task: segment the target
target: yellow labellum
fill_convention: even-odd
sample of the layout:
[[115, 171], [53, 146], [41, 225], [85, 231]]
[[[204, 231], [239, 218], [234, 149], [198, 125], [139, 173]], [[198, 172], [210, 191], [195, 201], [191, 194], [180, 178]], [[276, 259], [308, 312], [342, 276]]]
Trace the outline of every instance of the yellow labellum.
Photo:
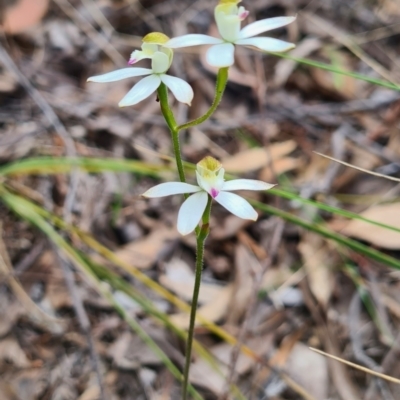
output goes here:
[[161, 44], [160, 45], [167, 43], [166, 42], [171, 39], [168, 36], [163, 33], [159, 32], [153, 32], [148, 34], [142, 39], [143, 43]]

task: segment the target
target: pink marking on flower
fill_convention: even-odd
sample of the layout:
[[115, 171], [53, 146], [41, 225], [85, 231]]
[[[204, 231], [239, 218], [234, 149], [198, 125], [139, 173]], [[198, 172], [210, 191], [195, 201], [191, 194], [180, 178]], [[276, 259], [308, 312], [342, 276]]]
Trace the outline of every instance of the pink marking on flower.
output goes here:
[[249, 15], [249, 11], [248, 10], [244, 10], [238, 15], [240, 20], [241, 21], [242, 21]]
[[129, 65], [131, 65], [137, 62], [138, 60], [134, 58], [130, 58], [128, 62]]
[[210, 194], [214, 199], [218, 196], [219, 192], [217, 189], [213, 188], [211, 188]]

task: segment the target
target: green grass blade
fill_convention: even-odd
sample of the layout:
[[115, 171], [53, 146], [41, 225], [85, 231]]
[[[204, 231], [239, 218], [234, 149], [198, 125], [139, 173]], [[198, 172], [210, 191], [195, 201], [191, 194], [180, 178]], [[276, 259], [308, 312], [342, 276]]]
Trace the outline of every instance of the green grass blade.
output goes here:
[[[88, 259], [88, 262], [94, 270], [97, 276], [101, 277], [102, 280], [108, 282], [111, 287], [124, 293], [133, 299], [141, 306], [144, 311], [160, 320], [164, 325], [182, 339], [185, 340], [187, 336], [187, 332], [176, 327], [171, 321], [168, 315], [158, 310], [146, 297], [142, 295], [124, 280], [111, 272], [103, 266]], [[197, 340], [193, 340], [193, 347], [198, 355], [207, 361], [209, 365], [213, 368], [216, 374], [223, 376], [218, 364], [211, 353], [209, 353]], [[231, 385], [230, 390], [240, 399], [245, 400], [244, 396], [236, 385]]]
[[[66, 231], [71, 234], [77, 235], [82, 241], [93, 250], [109, 261], [121, 268], [134, 278], [140, 281], [150, 289], [173, 304], [179, 309], [185, 312], [190, 312], [190, 306], [185, 302], [176, 297], [162, 286], [149, 278], [139, 270], [133, 267], [122, 262], [107, 248], [99, 243], [90, 235], [67, 223], [56, 215], [33, 203], [31, 203], [32, 208], [41, 216], [48, 220], [57, 227]], [[213, 333], [229, 344], [234, 345], [238, 343], [235, 337], [230, 334], [223, 329], [212, 322], [200, 316], [199, 319], [203, 325]], [[242, 353], [262, 364], [262, 359], [258, 357], [256, 353], [245, 345], [240, 345]]]
[[350, 211], [345, 210], [340, 208], [328, 205], [316, 201], [303, 198], [296, 194], [285, 190], [277, 189], [273, 188], [268, 191], [269, 194], [272, 194], [286, 199], [293, 200], [309, 205], [336, 215], [342, 216], [350, 219], [354, 219], [358, 220], [377, 226], [400, 233], [400, 229], [396, 227], [375, 221], [364, 217]]
[[400, 90], [400, 86], [386, 81], [374, 78], [361, 74], [350, 71], [344, 70], [338, 68], [333, 65], [327, 64], [309, 59], [303, 58], [299, 58], [293, 57], [287, 54], [281, 53], [269, 53], [278, 57], [290, 60], [295, 62], [301, 64], [329, 71], [338, 74], [351, 77], [360, 80], [380, 86], [399, 91]]
[[[67, 173], [71, 171], [73, 167], [78, 167], [88, 172], [97, 173], [106, 171], [121, 172], [130, 172], [157, 177], [159, 173], [165, 170], [165, 166], [157, 166], [133, 160], [102, 158], [58, 158], [40, 157], [19, 161], [0, 167], [0, 175], [27, 174], [44, 174]], [[356, 219], [384, 228], [400, 233], [400, 229], [392, 226], [368, 219], [358, 215], [358, 214], [311, 200], [305, 199], [291, 192], [279, 189], [271, 189], [269, 193], [288, 199], [298, 201], [315, 207], [325, 211], [351, 219]], [[193, 164], [185, 163], [185, 167], [192, 169], [196, 168]]]
[[94, 158], [78, 157], [76, 158], [62, 157], [57, 158], [45, 157], [26, 159], [7, 164], [4, 166], [0, 167], [0, 175], [35, 174], [49, 174], [68, 173], [74, 168], [78, 167], [90, 173], [98, 173], [106, 171], [121, 172], [130, 172], [144, 175], [157, 176], [159, 172], [163, 171], [167, 168], [161, 165], [159, 166], [148, 164], [140, 161], [132, 160], [108, 158]]
[[[187, 335], [186, 331], [176, 327], [171, 321], [168, 315], [157, 309], [152, 302], [127, 282], [109, 269], [92, 260], [91, 258], [85, 255], [81, 254], [81, 256], [91, 268], [97, 277], [106, 282], [114, 289], [124, 293], [140, 305], [145, 312], [154, 317], [164, 324], [169, 329], [182, 339], [186, 340]], [[203, 358], [215, 369], [217, 373], [220, 373], [218, 366], [213, 357], [199, 342], [195, 340], [193, 345], [199, 355]]]
[[[124, 308], [118, 304], [110, 292], [104, 288], [101, 282], [93, 272], [90, 267], [74, 248], [68, 244], [62, 236], [36, 212], [31, 206], [30, 202], [18, 196], [16, 196], [0, 188], [0, 196], [2, 200], [8, 207], [11, 210], [23, 219], [27, 221], [40, 230], [58, 247], [63, 251], [66, 255], [86, 276], [97, 291], [111, 301], [116, 310], [127, 322], [138, 335], [155, 353], [161, 360], [174, 377], [180, 381], [184, 379], [179, 370], [167, 356], [137, 322], [128, 316]], [[197, 400], [201, 400], [204, 398], [190, 385], [189, 389], [192, 396]]]
[[386, 327], [381, 318], [374, 301], [365, 282], [361, 276], [358, 269], [355, 266], [348, 263], [345, 263], [343, 270], [352, 280], [364, 305], [365, 308], [384, 339], [387, 345], [392, 346], [395, 340], [391, 333]]
[[[105, 296], [111, 303], [120, 315], [136, 333], [149, 348], [158, 356], [174, 377], [180, 381], [182, 381], [182, 375], [178, 369], [163, 351], [146, 332], [140, 325], [138, 322], [129, 316], [124, 307], [121, 306], [115, 299], [111, 292], [103, 293]], [[196, 400], [204, 400], [204, 398], [197, 392], [191, 384], [188, 390], [192, 397]]]
[[337, 243], [377, 261], [396, 269], [400, 269], [400, 260], [398, 260], [381, 252], [356, 241], [348, 238], [340, 234], [338, 234], [327, 228], [318, 224], [306, 221], [290, 213], [260, 202], [252, 200], [249, 200], [254, 207], [266, 213], [274, 215], [306, 229], [317, 233], [329, 239], [331, 239]]
[[[23, 198], [0, 190], [0, 195], [9, 207], [12, 203], [17, 208], [13, 211], [39, 228], [45, 233], [61, 248], [66, 252], [75, 264], [78, 263], [85, 275], [89, 272], [89, 278], [98, 290], [104, 294], [104, 290], [103, 286], [99, 285], [100, 281], [108, 283], [113, 289], [121, 291], [130, 297], [140, 305], [145, 312], [159, 320], [169, 329], [182, 339], [186, 339], [187, 333], [173, 324], [168, 315], [160, 311], [154, 306], [152, 302], [142, 295], [124, 280], [107, 268], [91, 260], [91, 258], [81, 253], [70, 246], [54, 229], [42, 216], [37, 213], [37, 206]], [[217, 374], [221, 375], [222, 373], [213, 355], [206, 350], [196, 339], [193, 344], [197, 354], [207, 361]], [[147, 344], [140, 325], [134, 320], [126, 321]], [[169, 369], [174, 366], [169, 359], [165, 359], [159, 351], [161, 349], [148, 345], [160, 358]], [[236, 385], [232, 385], [231, 390], [239, 399], [246, 399], [240, 390]], [[120, 307], [115, 307], [117, 311], [125, 320], [127, 315], [124, 309]], [[106, 296], [111, 302], [115, 306], [115, 298], [105, 292]], [[182, 380], [179, 370], [179, 376], [173, 374], [177, 379]], [[194, 392], [193, 398], [199, 398]]]

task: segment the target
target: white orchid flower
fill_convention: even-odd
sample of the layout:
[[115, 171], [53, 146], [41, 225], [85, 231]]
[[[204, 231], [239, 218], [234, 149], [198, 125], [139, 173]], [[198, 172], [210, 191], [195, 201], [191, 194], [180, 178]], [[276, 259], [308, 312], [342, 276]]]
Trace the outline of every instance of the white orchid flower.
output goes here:
[[256, 180], [242, 179], [233, 180], [225, 182], [224, 177], [225, 172], [220, 162], [213, 158], [208, 156], [198, 163], [196, 173], [198, 186], [186, 183], [178, 182], [171, 182], [159, 184], [145, 192], [143, 196], [149, 198], [161, 197], [178, 194], [191, 193], [195, 193], [187, 198], [180, 208], [178, 215], [177, 229], [182, 235], [186, 235], [194, 231], [202, 217], [208, 202], [208, 196], [210, 196], [234, 215], [244, 219], [256, 220], [258, 215], [254, 208], [246, 200], [239, 196], [229, 192], [236, 190], [268, 190], [275, 185]]
[[202, 34], [189, 34], [173, 38], [166, 42], [164, 46], [173, 49], [201, 45], [212, 45], [208, 50], [206, 54], [207, 62], [211, 65], [219, 68], [228, 67], [234, 64], [234, 55], [235, 45], [251, 46], [263, 51], [272, 52], [285, 52], [295, 47], [295, 45], [278, 39], [267, 37], [254, 37], [261, 33], [287, 25], [294, 21], [297, 17], [278, 17], [260, 20], [250, 24], [241, 29], [241, 22], [248, 16], [249, 12], [243, 7], [236, 6], [242, 0], [221, 0], [215, 9], [215, 19], [221, 38], [217, 38]]
[[124, 68], [101, 75], [90, 77], [87, 82], [98, 82], [100, 83], [113, 82], [128, 78], [142, 76], [147, 76], [136, 84], [132, 88], [119, 103], [119, 107], [122, 107], [134, 105], [145, 99], [157, 90], [162, 82], [170, 89], [178, 101], [190, 105], [193, 98], [193, 91], [190, 85], [182, 79], [165, 74], [172, 64], [173, 52], [170, 48], [164, 48], [161, 44], [169, 40], [168, 36], [157, 32], [146, 35], [143, 39], [142, 51], [135, 50], [132, 54], [128, 64], [132, 64], [143, 59], [147, 58], [151, 59], [151, 69], [145, 68]]

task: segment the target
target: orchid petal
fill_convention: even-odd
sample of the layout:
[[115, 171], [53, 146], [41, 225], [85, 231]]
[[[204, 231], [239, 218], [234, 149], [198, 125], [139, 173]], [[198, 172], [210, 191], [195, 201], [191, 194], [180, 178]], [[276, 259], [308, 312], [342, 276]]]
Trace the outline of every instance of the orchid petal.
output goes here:
[[243, 39], [255, 36], [261, 33], [281, 27], [289, 24], [293, 22], [297, 17], [276, 17], [274, 18], [270, 18], [257, 21], [250, 24], [245, 27], [240, 31], [239, 35], [239, 39]]
[[179, 211], [178, 216], [177, 229], [182, 235], [186, 235], [192, 232], [196, 227], [201, 219], [207, 204], [208, 200], [208, 196], [206, 192], [202, 191], [189, 197], [182, 205]]
[[219, 68], [228, 67], [234, 64], [234, 45], [230, 43], [225, 43], [219, 44], [213, 46], [209, 48], [206, 54], [206, 58], [208, 63], [212, 66], [218, 67]]
[[97, 82], [102, 83], [118, 81], [124, 79], [132, 77], [142, 76], [151, 74], [153, 70], [146, 68], [124, 68], [101, 75], [93, 76], [87, 79], [88, 82]]
[[258, 216], [257, 212], [254, 209], [248, 202], [248, 201], [237, 195], [232, 193], [221, 191], [215, 198], [215, 200], [233, 214], [241, 218], [245, 219], [256, 220]]
[[238, 179], [229, 181], [223, 183], [222, 189], [223, 191], [242, 190], [268, 190], [275, 186], [274, 184], [270, 184], [262, 181], [257, 180], [243, 179]]
[[161, 80], [158, 75], [151, 75], [144, 78], [135, 85], [125, 96], [119, 103], [119, 107], [131, 106], [136, 104], [148, 97], [160, 86]]
[[223, 40], [218, 38], [202, 34], [190, 34], [186, 35], [180, 36], [171, 39], [162, 46], [169, 48], [180, 48], [201, 45], [208, 45], [219, 44], [223, 43]]
[[194, 95], [192, 87], [188, 83], [183, 80], [179, 78], [164, 74], [159, 76], [163, 83], [169, 88], [176, 98], [180, 102], [188, 104], [190, 107]]
[[253, 46], [263, 51], [272, 52], [282, 52], [287, 51], [294, 48], [295, 46], [294, 44], [277, 39], [268, 37], [253, 37], [255, 38], [241, 39], [234, 42], [238, 45]]
[[128, 64], [132, 65], [143, 59], [151, 58], [151, 55], [146, 54], [145, 52], [139, 50], [135, 50], [135, 51], [131, 53], [130, 60], [129, 58]]
[[202, 190], [200, 187], [193, 185], [181, 182], [169, 182], [165, 183], [162, 183], [151, 188], [149, 190], [142, 194], [142, 196], [149, 198], [163, 197], [166, 196], [178, 194], [191, 193], [198, 192]]

